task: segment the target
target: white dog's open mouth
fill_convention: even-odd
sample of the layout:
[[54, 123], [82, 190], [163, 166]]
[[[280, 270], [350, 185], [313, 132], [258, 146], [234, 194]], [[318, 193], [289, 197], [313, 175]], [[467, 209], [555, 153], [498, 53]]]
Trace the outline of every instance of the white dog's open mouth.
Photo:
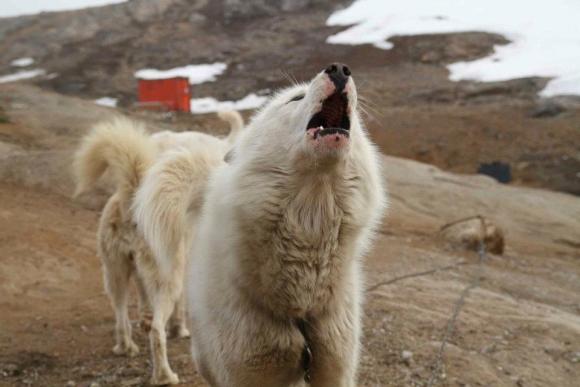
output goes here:
[[341, 147], [347, 143], [350, 136], [350, 119], [348, 113], [348, 98], [347, 94], [337, 90], [325, 100], [323, 101], [321, 110], [313, 115], [307, 126], [307, 133], [313, 140], [323, 143], [328, 146], [335, 148]]

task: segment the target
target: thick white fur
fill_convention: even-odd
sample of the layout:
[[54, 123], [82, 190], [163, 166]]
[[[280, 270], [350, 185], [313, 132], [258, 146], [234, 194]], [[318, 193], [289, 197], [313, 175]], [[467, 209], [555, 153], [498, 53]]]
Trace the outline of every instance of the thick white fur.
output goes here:
[[[356, 111], [357, 95], [353, 79], [347, 83], [351, 125], [349, 146], [337, 150], [315, 148], [306, 132], [308, 121], [321, 108], [321, 102], [334, 88], [325, 73], [319, 73], [308, 85], [298, 85], [280, 92], [254, 117], [235, 145], [232, 161], [215, 171], [210, 181], [200, 223], [192, 245], [192, 258], [186, 281], [191, 324], [193, 357], [200, 372], [211, 385], [220, 387], [289, 386], [302, 384], [303, 371], [300, 363], [305, 340], [294, 323], [299, 319], [306, 320], [313, 356], [311, 385], [315, 387], [355, 387], [361, 328], [362, 277], [360, 260], [369, 248], [374, 231], [382, 216], [386, 201], [377, 152], [370, 142]], [[298, 94], [306, 94], [302, 100], [290, 102]]]
[[[185, 313], [182, 299], [183, 279], [186, 261], [184, 250], [187, 242], [181, 231], [185, 226], [185, 217], [193, 219], [200, 213], [202, 196], [210, 169], [220, 165], [232, 139], [232, 135], [223, 140], [205, 134], [165, 132], [161, 135], [150, 136], [139, 124], [125, 118], [116, 118], [109, 122], [97, 125], [83, 140], [75, 156], [74, 166], [78, 184], [77, 195], [89, 189], [106, 170], [110, 169], [115, 178], [117, 189], [104, 208], [98, 230], [98, 254], [102, 260], [106, 289], [116, 314], [116, 344], [113, 350], [116, 354], [135, 355], [139, 351], [131, 336], [131, 326], [127, 310], [130, 280], [135, 277], [140, 298], [140, 308], [142, 323], [146, 320], [146, 305], [153, 310], [150, 335], [153, 369], [151, 383], [157, 385], [178, 383], [178, 377], [171, 369], [167, 358], [165, 326], [171, 316], [170, 330], [180, 337], [189, 336], [185, 323]], [[181, 236], [171, 239], [171, 250], [160, 258], [152, 251], [133, 221], [134, 194], [144, 179], [145, 184], [140, 195], [152, 206], [152, 216], [163, 210], [178, 212], [179, 216], [169, 218], [177, 223], [163, 223], [165, 235]], [[238, 133], [243, 123], [238, 113], [231, 112], [228, 121], [236, 125], [231, 128]], [[147, 206], [136, 206], [140, 214], [148, 214]], [[155, 189], [150, 189], [148, 184], [156, 184]], [[237, 114], [239, 121], [234, 120]]]

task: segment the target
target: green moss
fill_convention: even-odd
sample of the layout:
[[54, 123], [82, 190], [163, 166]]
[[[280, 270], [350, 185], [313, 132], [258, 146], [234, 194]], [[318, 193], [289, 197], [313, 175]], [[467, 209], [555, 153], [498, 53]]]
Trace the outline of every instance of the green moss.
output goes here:
[[8, 117], [5, 113], [3, 109], [0, 106], [0, 124], [3, 124], [10, 123], [10, 121]]

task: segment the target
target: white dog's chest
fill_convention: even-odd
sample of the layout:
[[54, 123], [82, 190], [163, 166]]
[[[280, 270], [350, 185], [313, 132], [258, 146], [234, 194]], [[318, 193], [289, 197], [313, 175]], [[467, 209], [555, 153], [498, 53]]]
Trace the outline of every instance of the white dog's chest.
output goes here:
[[276, 223], [270, 224], [262, 231], [269, 236], [268, 240], [263, 240], [260, 248], [257, 271], [258, 295], [266, 306], [276, 313], [291, 317], [301, 317], [310, 313], [318, 313], [328, 306], [337, 293], [337, 288], [342, 282], [344, 263], [348, 256], [348, 241], [343, 232], [345, 228], [343, 211], [336, 207], [322, 209], [318, 212], [299, 213], [293, 208], [286, 208]]

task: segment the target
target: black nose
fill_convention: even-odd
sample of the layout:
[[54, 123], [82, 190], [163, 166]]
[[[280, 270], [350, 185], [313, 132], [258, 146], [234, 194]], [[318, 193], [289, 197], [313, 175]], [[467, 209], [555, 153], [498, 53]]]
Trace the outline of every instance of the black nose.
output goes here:
[[351, 73], [350, 69], [344, 64], [338, 63], [334, 63], [329, 66], [324, 71], [329, 77], [332, 81], [338, 90], [342, 90], [345, 86]]

